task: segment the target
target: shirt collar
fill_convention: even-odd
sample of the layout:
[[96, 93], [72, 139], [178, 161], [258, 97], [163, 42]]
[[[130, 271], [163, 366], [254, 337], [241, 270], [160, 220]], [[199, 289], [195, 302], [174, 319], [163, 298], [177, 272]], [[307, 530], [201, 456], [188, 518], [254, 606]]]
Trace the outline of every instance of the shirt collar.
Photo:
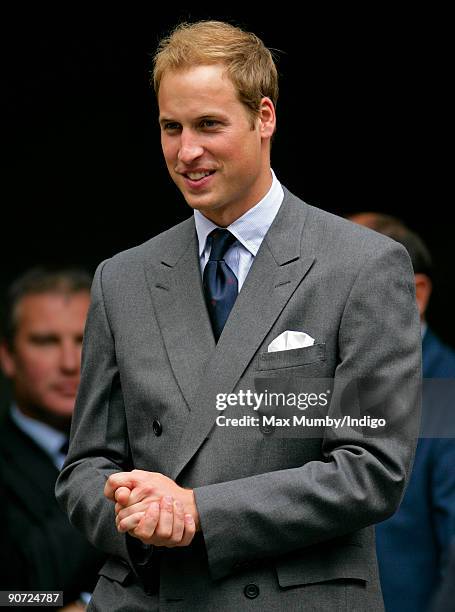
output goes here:
[[[235, 221], [227, 228], [248, 251], [255, 257], [263, 240], [279, 209], [284, 198], [284, 194], [283, 189], [272, 169], [272, 185], [264, 198]], [[208, 219], [198, 210], [194, 210], [194, 217], [199, 246], [199, 254], [201, 257], [206, 246], [207, 238], [211, 231], [219, 226]]]
[[11, 409], [11, 417], [15, 424], [37, 444], [41, 448], [54, 459], [59, 453], [62, 445], [66, 439], [65, 434], [53, 428], [48, 425], [23, 414], [14, 403]]
[[421, 333], [421, 339], [423, 340], [424, 337], [427, 331], [428, 326], [426, 322], [425, 321], [421, 321], [420, 327]]

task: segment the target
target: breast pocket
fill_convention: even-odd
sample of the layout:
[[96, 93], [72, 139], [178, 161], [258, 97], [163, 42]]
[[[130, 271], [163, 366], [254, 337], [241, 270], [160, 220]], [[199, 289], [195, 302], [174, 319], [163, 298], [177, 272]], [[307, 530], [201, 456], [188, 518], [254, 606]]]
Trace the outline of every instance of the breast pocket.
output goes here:
[[290, 368], [325, 361], [326, 353], [326, 347], [325, 343], [317, 343], [308, 347], [259, 354], [258, 365], [258, 370], [263, 371]]

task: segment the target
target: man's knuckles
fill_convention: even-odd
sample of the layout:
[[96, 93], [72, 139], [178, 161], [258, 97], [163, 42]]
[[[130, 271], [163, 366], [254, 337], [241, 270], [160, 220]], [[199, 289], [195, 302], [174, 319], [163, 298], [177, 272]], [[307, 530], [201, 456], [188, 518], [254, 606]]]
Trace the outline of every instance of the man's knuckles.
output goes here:
[[142, 483], [134, 488], [129, 498], [129, 504], [137, 503], [148, 499], [150, 501], [159, 499], [161, 496], [157, 487], [152, 484], [148, 483]]

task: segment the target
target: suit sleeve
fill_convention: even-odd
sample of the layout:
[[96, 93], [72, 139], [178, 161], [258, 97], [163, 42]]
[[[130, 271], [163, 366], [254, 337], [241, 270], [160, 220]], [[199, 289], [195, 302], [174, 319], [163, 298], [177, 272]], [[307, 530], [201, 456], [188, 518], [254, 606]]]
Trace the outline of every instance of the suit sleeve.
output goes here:
[[240, 565], [266, 557], [273, 557], [359, 530], [389, 517], [398, 507], [410, 469], [417, 437], [420, 402], [419, 393], [421, 374], [421, 340], [414, 288], [414, 279], [408, 255], [401, 246], [389, 243], [366, 260], [353, 281], [340, 321], [338, 333], [338, 365], [335, 372], [332, 400], [327, 415], [340, 417], [340, 411], [358, 415], [359, 407], [345, 403], [359, 401], [345, 396], [346, 382], [359, 380], [374, 381], [374, 396], [379, 393], [384, 415], [392, 421], [385, 434], [365, 435], [352, 427], [326, 428], [321, 441], [321, 459], [293, 468], [196, 488], [195, 495], [212, 578], [217, 579], [227, 575]]
[[56, 496], [61, 506], [67, 513], [72, 524], [85, 534], [93, 545], [106, 553], [117, 556], [133, 565], [130, 554], [131, 550], [125, 535], [118, 532], [115, 526], [114, 504], [103, 496], [106, 479], [114, 472], [132, 470], [129, 449], [128, 438], [121, 383], [116, 361], [114, 339], [111, 331], [105, 306], [102, 285], [102, 273], [107, 260], [100, 264], [95, 274], [92, 286], [90, 307], [84, 334], [81, 380], [72, 422], [70, 450], [56, 485]]

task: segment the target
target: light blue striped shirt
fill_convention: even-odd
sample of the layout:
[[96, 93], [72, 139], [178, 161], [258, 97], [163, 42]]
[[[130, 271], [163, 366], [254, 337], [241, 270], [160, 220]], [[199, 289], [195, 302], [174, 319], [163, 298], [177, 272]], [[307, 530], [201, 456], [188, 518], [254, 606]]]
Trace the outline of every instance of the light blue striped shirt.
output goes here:
[[[270, 189], [263, 199], [226, 228], [238, 239], [227, 251], [224, 259], [238, 279], [238, 287], [240, 291], [256, 255], [269, 228], [276, 216], [284, 198], [283, 188], [272, 170], [272, 184]], [[208, 219], [198, 210], [194, 210], [195, 225], [198, 238], [200, 262], [202, 274], [208, 260], [211, 246], [207, 238], [211, 231], [219, 227]]]

